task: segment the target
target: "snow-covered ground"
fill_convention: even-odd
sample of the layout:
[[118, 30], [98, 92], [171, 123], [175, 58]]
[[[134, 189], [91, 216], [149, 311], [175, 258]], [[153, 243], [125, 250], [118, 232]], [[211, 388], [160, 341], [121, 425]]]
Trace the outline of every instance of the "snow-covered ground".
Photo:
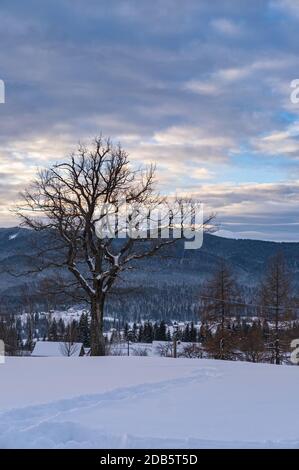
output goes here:
[[0, 366], [0, 448], [26, 447], [31, 448], [172, 448], [204, 448], [299, 447], [299, 409], [298, 405], [299, 367], [192, 359], [175, 359], [151, 357], [59, 358], [24, 358], [7, 358], [6, 363]]

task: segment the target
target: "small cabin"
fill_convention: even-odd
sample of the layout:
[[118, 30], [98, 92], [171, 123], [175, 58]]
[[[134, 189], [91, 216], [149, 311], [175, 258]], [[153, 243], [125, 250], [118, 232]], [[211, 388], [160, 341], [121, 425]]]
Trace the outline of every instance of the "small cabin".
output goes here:
[[37, 341], [31, 354], [31, 357], [75, 357], [84, 356], [84, 350], [83, 343], [71, 342], [38, 341]]

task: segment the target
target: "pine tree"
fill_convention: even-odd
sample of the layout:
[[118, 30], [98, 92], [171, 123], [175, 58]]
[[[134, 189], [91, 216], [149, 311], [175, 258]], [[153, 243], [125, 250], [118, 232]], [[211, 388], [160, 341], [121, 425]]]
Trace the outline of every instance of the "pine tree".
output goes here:
[[132, 341], [136, 342], [138, 338], [138, 328], [135, 322], [134, 322], [132, 330], [132, 339], [133, 337]]
[[16, 328], [19, 339], [20, 338], [22, 337], [22, 322], [20, 317], [17, 317], [16, 324]]
[[190, 342], [190, 331], [189, 324], [187, 323], [184, 330], [183, 335], [183, 339], [182, 337], [183, 342]]
[[154, 341], [155, 340], [159, 340], [159, 326], [157, 322], [155, 322], [153, 328]]
[[64, 320], [61, 318], [60, 318], [57, 325], [57, 335], [60, 340], [62, 340], [64, 337], [66, 328], [65, 325]]
[[51, 341], [58, 341], [58, 331], [56, 319], [54, 318], [52, 322], [50, 323], [48, 335], [48, 340]]
[[78, 338], [79, 341], [83, 343], [83, 346], [87, 348], [90, 347], [90, 328], [88, 314], [86, 313], [82, 313], [81, 317], [80, 317], [78, 329], [79, 329]]
[[27, 315], [26, 328], [27, 337], [26, 340], [26, 349], [30, 351], [32, 351], [33, 350], [34, 342], [33, 343], [35, 329], [34, 328], [34, 316], [33, 314], [29, 314]]
[[151, 343], [154, 339], [154, 332], [152, 324], [150, 322], [146, 322], [144, 325], [143, 336], [143, 342], [147, 343]]
[[155, 339], [157, 339], [159, 341], [166, 341], [167, 339], [166, 325], [164, 320], [162, 320], [159, 325], [157, 329], [157, 334]]
[[127, 341], [128, 339], [129, 326], [127, 322], [126, 322], [124, 326], [123, 336], [124, 341]]
[[143, 342], [144, 336], [144, 329], [142, 324], [140, 324], [138, 335], [138, 342], [141, 343]]
[[192, 320], [190, 328], [190, 342], [197, 342], [197, 332], [193, 322]]
[[5, 346], [5, 354], [13, 356], [18, 355], [21, 347], [18, 334], [16, 327], [15, 320], [13, 317], [9, 317], [5, 316], [4, 318], [0, 318], [0, 339], [4, 342]]

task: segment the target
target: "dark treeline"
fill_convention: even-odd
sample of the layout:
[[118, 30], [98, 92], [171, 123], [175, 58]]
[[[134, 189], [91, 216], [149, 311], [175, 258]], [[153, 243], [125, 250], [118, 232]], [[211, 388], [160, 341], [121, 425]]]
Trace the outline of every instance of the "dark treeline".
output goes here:
[[[153, 287], [150, 282], [145, 279], [141, 287], [134, 285], [127, 287], [120, 285], [116, 292], [112, 291], [107, 300], [105, 307], [105, 316], [114, 317], [123, 322], [129, 321], [139, 323], [142, 319], [155, 320], [163, 320], [167, 322], [174, 318], [180, 321], [198, 320], [198, 308], [197, 304], [198, 296], [198, 284], [193, 279], [192, 284], [185, 283], [174, 285], [169, 285], [165, 282], [157, 280], [157, 286]], [[30, 284], [26, 284], [21, 288], [16, 290], [13, 300], [11, 297], [7, 298], [3, 294], [1, 298], [0, 315], [18, 315], [24, 312], [48, 312], [51, 310], [65, 310], [73, 306], [74, 302], [72, 298], [53, 293], [50, 281], [45, 280], [40, 283]]]
[[[173, 327], [166, 324], [166, 322], [162, 320], [161, 322], [154, 322], [147, 321], [140, 324], [135, 323], [131, 326], [127, 323], [125, 323], [124, 328], [113, 328], [110, 340], [111, 343], [116, 342], [127, 341], [139, 343], [151, 343], [154, 341], [173, 341]], [[198, 332], [193, 322], [188, 323], [181, 329], [176, 332], [176, 336], [177, 340], [185, 342], [197, 342], [200, 340]]]
[[[276, 363], [275, 346], [273, 339], [276, 335], [275, 324], [264, 319], [254, 319], [242, 317], [235, 318], [225, 318], [224, 329], [220, 323], [215, 327], [215, 323], [206, 322], [197, 324], [192, 323], [180, 324], [176, 329], [173, 325], [167, 325], [163, 320], [159, 322], [125, 323], [115, 322], [106, 338], [108, 350], [110, 344], [116, 344], [125, 342], [136, 343], [150, 343], [157, 341], [173, 343], [174, 339], [182, 346], [177, 356], [186, 357], [203, 357], [227, 360], [243, 360], [253, 362], [263, 362]], [[6, 317], [0, 319], [0, 334], [4, 341], [7, 355], [25, 355], [31, 353], [35, 340], [54, 341], [59, 341], [67, 343], [82, 342], [85, 348], [90, 348], [90, 333], [89, 316], [84, 312], [79, 319], [67, 322], [63, 319], [48, 319], [38, 314], [28, 316], [26, 321], [22, 322], [20, 318]], [[279, 331], [279, 363], [289, 362], [291, 340], [299, 337], [299, 320], [294, 320], [281, 324]], [[161, 355], [171, 354], [171, 350], [161, 348]]]
[[25, 355], [30, 353], [33, 349], [35, 341], [39, 340], [50, 341], [58, 341], [66, 343], [82, 342], [84, 347], [90, 347], [90, 320], [87, 313], [83, 313], [78, 320], [66, 321], [62, 318], [58, 319], [49, 317], [37, 313], [33, 314], [27, 314], [23, 322], [22, 317], [10, 316], [5, 315], [0, 318], [0, 338], [5, 342], [5, 355]]
[[[184, 299], [190, 298], [187, 286], [178, 292], [180, 300], [175, 297], [168, 305], [166, 318], [160, 317], [158, 322], [154, 317], [148, 320], [147, 316], [155, 304], [157, 313], [161, 311], [160, 297], [154, 290], [147, 309], [137, 310], [138, 300], [135, 305], [134, 321], [129, 321], [125, 314], [117, 316], [108, 307], [105, 322], [105, 331], [110, 333], [107, 337], [110, 343], [127, 341], [139, 343], [150, 343], [154, 341], [173, 341], [173, 323], [169, 318], [181, 321], [180, 326], [175, 331], [176, 339], [184, 343], [197, 343], [197, 350], [192, 352], [192, 357], [208, 357], [227, 360], [245, 360], [255, 362], [268, 362], [278, 364], [288, 361], [291, 341], [299, 337], [298, 304], [296, 291], [293, 287], [292, 275], [282, 255], [278, 254], [270, 259], [258, 286], [250, 290], [241, 285], [228, 264], [223, 261], [204, 284], [197, 291], [197, 303], [192, 304], [192, 315], [183, 315], [184, 308], [189, 311], [190, 304]], [[83, 312], [80, 318], [71, 321], [66, 317], [57, 319], [50, 314], [42, 314], [35, 311], [36, 305], [28, 292], [24, 292], [24, 309], [28, 314], [21, 316], [3, 314], [0, 318], [0, 337], [4, 340], [7, 354], [21, 354], [31, 351], [36, 340], [75, 342], [82, 342], [85, 347], [90, 347], [90, 319], [88, 314]], [[181, 304], [181, 316], [172, 315], [170, 307], [176, 302]], [[120, 304], [121, 298], [111, 296], [116, 304]], [[165, 311], [168, 299], [167, 295], [162, 301]], [[122, 307], [126, 311], [127, 306], [125, 302]], [[51, 306], [49, 297], [46, 305]], [[142, 301], [147, 305], [147, 297]]]

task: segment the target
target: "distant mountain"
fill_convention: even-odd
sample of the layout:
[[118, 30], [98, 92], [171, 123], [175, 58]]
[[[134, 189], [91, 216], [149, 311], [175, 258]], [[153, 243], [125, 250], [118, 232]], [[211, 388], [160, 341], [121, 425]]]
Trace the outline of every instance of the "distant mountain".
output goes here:
[[[134, 316], [138, 311], [138, 299], [148, 299], [152, 309], [159, 311], [161, 310], [160, 302], [162, 297], [172, 298], [171, 303], [165, 308], [171, 315], [171, 309], [177, 309], [178, 295], [188, 294], [189, 303], [188, 310], [194, 301], [200, 285], [215, 269], [221, 258], [226, 259], [231, 265], [240, 283], [250, 287], [256, 284], [264, 270], [268, 259], [279, 251], [284, 253], [290, 268], [294, 272], [295, 282], [299, 286], [299, 243], [282, 243], [252, 240], [230, 239], [209, 234], [205, 234], [202, 248], [198, 250], [185, 250], [181, 240], [163, 250], [160, 256], [150, 258], [143, 261], [139, 268], [125, 275], [120, 287], [126, 296], [129, 312], [133, 308], [129, 301], [134, 295]], [[31, 284], [34, 291], [34, 284], [40, 279], [42, 275], [31, 277], [13, 277], [3, 272], [5, 267], [21, 272], [29, 268], [32, 264], [32, 257], [37, 249], [43, 246], [44, 240], [40, 239], [38, 234], [22, 228], [1, 228], [0, 233], [0, 296], [11, 304], [19, 304], [21, 300], [20, 294], [22, 286]], [[110, 305], [117, 305], [117, 298]], [[182, 312], [184, 307], [182, 299]]]

